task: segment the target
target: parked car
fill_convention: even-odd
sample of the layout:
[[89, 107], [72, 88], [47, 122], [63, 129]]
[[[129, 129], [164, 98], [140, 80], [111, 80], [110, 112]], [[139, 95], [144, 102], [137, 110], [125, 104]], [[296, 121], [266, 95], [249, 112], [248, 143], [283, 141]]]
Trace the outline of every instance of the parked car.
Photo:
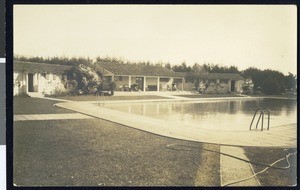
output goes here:
[[101, 83], [103, 84], [99, 86], [98, 91], [99, 93], [103, 93], [103, 95], [107, 95], [111, 96], [114, 95], [114, 91], [116, 87], [116, 86], [115, 82], [109, 82], [111, 83], [103, 82], [105, 83]]

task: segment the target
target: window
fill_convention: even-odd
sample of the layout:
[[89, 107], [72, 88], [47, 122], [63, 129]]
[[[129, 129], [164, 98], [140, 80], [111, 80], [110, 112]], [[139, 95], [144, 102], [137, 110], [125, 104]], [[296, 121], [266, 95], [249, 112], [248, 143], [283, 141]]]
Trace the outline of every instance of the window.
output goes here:
[[57, 77], [54, 73], [53, 75], [53, 80], [56, 80], [56, 76]]

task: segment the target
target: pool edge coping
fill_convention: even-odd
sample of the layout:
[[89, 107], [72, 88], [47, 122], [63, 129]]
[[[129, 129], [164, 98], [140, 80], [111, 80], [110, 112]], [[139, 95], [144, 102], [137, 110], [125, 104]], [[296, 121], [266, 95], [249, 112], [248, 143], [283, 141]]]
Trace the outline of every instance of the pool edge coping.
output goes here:
[[[189, 141], [206, 143], [211, 144], [216, 144], [226, 146], [246, 147], [265, 147], [272, 148], [270, 147], [277, 148], [293, 148], [297, 147], [297, 142], [296, 143], [296, 144], [292, 146], [284, 145], [263, 145], [265, 146], [259, 145], [260, 146], [254, 145], [241, 145], [237, 143], [232, 144], [224, 143], [202, 141], [202, 140], [190, 138], [186, 138], [181, 134], [182, 135], [177, 134], [177, 138], [175, 133], [172, 134], [174, 135], [169, 135], [172, 133], [166, 134], [160, 134], [162, 133], [155, 131], [156, 132], [152, 131], [154, 129], [148, 129], [132, 126], [132, 124], [128, 124], [128, 121], [124, 123], [124, 121], [122, 122], [119, 121], [106, 115], [106, 116], [101, 115], [92, 113], [86, 113], [86, 111], [84, 111], [64, 106], [60, 105], [62, 104], [66, 104], [71, 103], [71, 102], [66, 102], [62, 103], [57, 103], [53, 105], [56, 106], [60, 107], [85, 114], [93, 117], [98, 118], [114, 123], [128, 127], [139, 130], [144, 132], [148, 132], [153, 134], [165, 137]], [[82, 104], [82, 103], [86, 104], [90, 104], [89, 102], [85, 101], [81, 101], [79, 102], [72, 102], [72, 103]], [[123, 113], [118, 111], [114, 110], [113, 109], [113, 112], [116, 112]], [[276, 128], [281, 128], [285, 126], [279, 126]], [[126, 115], [126, 112], [121, 115]], [[143, 117], [145, 116], [141, 116], [139, 117]], [[182, 137], [178, 137], [178, 135], [180, 136]], [[117, 115], [113, 116], [116, 117], [116, 116]], [[297, 137], [296, 140], [297, 141]]]

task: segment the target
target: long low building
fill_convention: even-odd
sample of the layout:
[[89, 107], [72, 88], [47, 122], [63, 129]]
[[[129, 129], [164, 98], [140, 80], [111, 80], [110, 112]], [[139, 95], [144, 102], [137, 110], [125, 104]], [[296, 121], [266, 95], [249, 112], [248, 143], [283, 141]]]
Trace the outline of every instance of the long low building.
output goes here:
[[199, 73], [195, 74], [191, 73], [187, 73], [185, 76], [186, 81], [184, 90], [189, 91], [195, 88], [195, 82], [197, 85], [198, 83], [201, 88], [201, 84], [206, 85], [205, 88], [205, 93], [232, 93], [236, 92], [240, 93], [242, 91], [242, 87], [244, 83], [245, 79], [241, 75], [233, 73]]
[[65, 71], [69, 70], [73, 67], [70, 66], [50, 64], [40, 63], [28, 62], [18, 61], [14, 61], [13, 69], [14, 71], [13, 78], [14, 76], [14, 95], [25, 93], [30, 95], [31, 94], [52, 94], [56, 90], [61, 89], [65, 89], [65, 85], [64, 81], [68, 80], [67, 79], [67, 75], [63, 75]]
[[174, 90], [173, 86], [176, 82], [177, 89], [184, 90], [184, 75], [181, 73], [177, 73], [170, 70], [166, 68], [161, 66], [141, 65], [129, 64], [125, 64], [106, 62], [96, 62], [94, 64], [95, 70], [103, 74], [105, 81], [109, 82], [113, 81], [116, 83], [117, 89], [115, 90], [125, 90], [124, 86], [125, 87], [131, 88], [134, 84], [138, 90], [143, 91], [159, 91]]
[[[192, 91], [196, 89], [196, 84], [206, 84], [205, 93], [225, 93], [240, 92], [245, 79], [238, 74], [222, 73], [201, 73], [197, 74], [174, 72], [164, 67], [160, 66], [129, 64], [125, 64], [106, 62], [94, 62], [93, 67], [102, 77], [104, 82], [108, 83], [114, 81], [116, 84], [116, 90], [121, 91], [128, 91], [133, 90], [144, 91], [170, 91], [174, 90], [187, 91]], [[67, 88], [68, 77], [64, 74], [73, 67], [70, 66], [30, 62], [14, 61], [14, 96], [22, 93], [31, 94], [53, 94], [56, 90], [65, 89]]]

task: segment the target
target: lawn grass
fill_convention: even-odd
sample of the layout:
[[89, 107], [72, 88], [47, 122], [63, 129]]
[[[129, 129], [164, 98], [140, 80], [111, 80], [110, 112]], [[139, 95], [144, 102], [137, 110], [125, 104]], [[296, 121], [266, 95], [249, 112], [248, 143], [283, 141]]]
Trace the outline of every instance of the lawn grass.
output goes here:
[[[47, 186], [148, 186], [194, 186], [196, 173], [200, 168], [202, 176], [201, 186], [220, 186], [219, 169], [219, 162], [220, 158], [213, 153], [198, 150], [194, 151], [183, 151], [168, 149], [166, 145], [176, 143], [186, 145], [195, 146], [201, 148], [203, 143], [191, 142], [164, 137], [126, 127], [103, 120], [99, 119], [82, 120], [32, 121], [14, 122], [14, 176], [13, 180], [15, 184], [23, 186], [34, 186], [38, 185]], [[210, 158], [210, 162], [202, 165], [208, 157]]]
[[[138, 100], [155, 99], [170, 99], [165, 97], [153, 95], [137, 95], [133, 96], [127, 95], [129, 96], [104, 96], [105, 100], [109, 101], [118, 100]], [[97, 97], [93, 95], [80, 95], [76, 96], [70, 96], [56, 97], [54, 98], [61, 99], [75, 101], [96, 101], [97, 99]]]
[[[220, 186], [219, 165], [220, 157], [214, 153], [210, 154], [199, 151], [176, 151], [165, 148], [169, 144], [176, 143], [202, 147], [208, 144], [173, 139], [156, 135], [126, 127], [122, 125], [99, 119], [91, 119], [87, 120], [28, 121], [20, 121], [14, 122], [14, 176], [13, 181], [18, 185], [24, 185], [31, 186], [35, 185], [62, 186], [66, 185], [95, 186], [101, 185], [110, 186], [153, 186], [157, 185], [166, 186], [194, 186], [196, 171], [200, 169], [204, 176], [201, 186]], [[34, 98], [14, 97], [14, 114], [62, 113], [72, 112], [52, 105], [58, 101]], [[297, 163], [295, 156], [291, 156], [290, 160], [292, 168], [286, 170], [270, 169], [264, 173], [257, 176], [263, 186], [280, 186], [295, 185], [297, 173], [296, 167]], [[269, 164], [285, 156], [285, 152], [281, 149], [252, 147], [243, 149], [250, 161], [255, 162]], [[253, 165], [254, 171], [258, 172], [266, 167]], [[212, 158], [212, 162], [204, 164], [207, 157]]]
[[240, 95], [230, 94], [192, 94], [190, 95], [175, 95], [177, 96], [189, 98], [214, 98], [218, 97], [216, 98], [229, 97], [241, 97]]
[[[231, 97], [243, 97], [237, 94], [200, 94], [196, 93], [198, 94], [194, 94], [188, 95], [190, 94], [184, 95], [175, 95], [173, 96], [177, 96], [189, 98], [214, 98]], [[297, 97], [298, 96], [292, 95], [262, 95], [264, 96], [260, 95], [261, 96], [253, 95], [246, 95], [248, 96], [255, 97], [259, 97], [264, 98], [262, 97], [273, 98], [284, 98], [295, 99], [296, 101]]]
[[284, 95], [266, 95], [261, 97], [277, 98], [286, 98], [290, 99], [297, 100], [297, 95], [288, 95], [282, 94]]
[[[83, 120], [60, 120], [38, 121], [14, 121], [13, 168], [14, 173], [13, 181], [16, 185], [23, 186], [136, 186], [194, 186], [196, 179], [196, 172], [200, 169], [203, 176], [200, 181], [201, 185], [206, 186], [220, 186], [219, 167], [215, 168], [219, 163], [219, 157], [214, 154], [205, 152], [205, 157], [201, 151], [179, 151], [168, 149], [166, 145], [175, 143], [201, 147], [203, 143], [191, 142], [169, 138], [145, 132], [107, 121], [99, 119], [87, 119]], [[33, 98], [18, 98], [15, 99], [15, 109], [17, 114], [48, 113], [60, 113], [66, 110], [52, 106], [56, 101]], [[209, 163], [204, 164], [207, 156], [211, 158]]]
[[60, 101], [49, 100], [37, 98], [25, 97], [14, 97], [13, 100], [13, 110], [15, 115], [24, 114], [43, 114], [62, 113], [74, 113], [73, 111], [53, 106], [53, 104], [57, 103]]
[[[297, 182], [297, 155], [293, 155], [289, 157], [291, 167], [285, 170], [270, 168], [265, 172], [256, 176], [260, 182], [262, 186], [294, 186]], [[278, 160], [285, 157], [287, 152], [280, 148], [266, 148], [258, 147], [252, 148], [254, 147], [244, 148], [245, 153], [251, 162], [262, 163], [269, 165]], [[252, 164], [253, 168], [256, 173], [266, 168], [267, 167], [263, 166]], [[273, 166], [282, 167], [287, 165], [286, 161], [282, 161]], [[288, 152], [295, 152], [297, 149], [289, 149]]]

